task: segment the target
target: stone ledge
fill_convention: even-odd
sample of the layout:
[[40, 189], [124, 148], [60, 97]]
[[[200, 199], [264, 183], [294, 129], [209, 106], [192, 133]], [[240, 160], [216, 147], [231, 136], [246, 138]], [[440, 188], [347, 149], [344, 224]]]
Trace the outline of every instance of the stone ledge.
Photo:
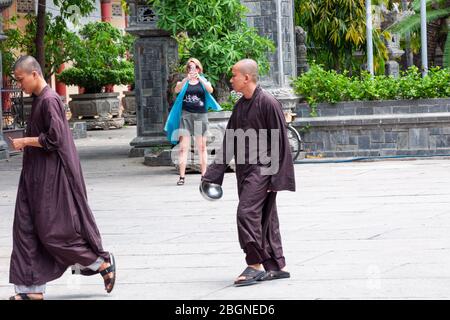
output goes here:
[[148, 166], [171, 166], [173, 165], [171, 159], [171, 151], [172, 150], [168, 149], [155, 153], [148, 152], [144, 157], [144, 164]]
[[[316, 108], [317, 115], [320, 117], [329, 116], [364, 115], [389, 114], [393, 113], [397, 114], [408, 113], [431, 113], [450, 112], [450, 98], [441, 98], [437, 99], [425, 99], [403, 100], [391, 100], [369, 101], [357, 101], [339, 102], [335, 104], [323, 103], [319, 103]], [[310, 113], [311, 109], [307, 103], [299, 103], [295, 110], [299, 117], [310, 117]]]
[[[329, 158], [343, 158], [366, 157], [379, 157], [388, 156], [416, 157], [437, 156], [450, 157], [450, 148], [443, 148], [434, 150], [426, 149], [406, 149], [400, 150], [392, 149], [370, 150], [343, 151], [315, 151], [306, 153], [310, 156], [319, 157], [315, 159]], [[310, 159], [306, 157], [305, 161], [314, 159]]]
[[441, 122], [446, 123], [450, 123], [450, 112], [443, 112], [441, 113], [424, 113], [402, 114], [389, 114], [367, 115], [343, 116], [316, 117], [312, 118], [296, 118], [293, 124], [296, 127], [308, 125], [315, 127], [340, 126], [358, 126], [371, 125], [394, 124], [409, 124], [432, 123]]

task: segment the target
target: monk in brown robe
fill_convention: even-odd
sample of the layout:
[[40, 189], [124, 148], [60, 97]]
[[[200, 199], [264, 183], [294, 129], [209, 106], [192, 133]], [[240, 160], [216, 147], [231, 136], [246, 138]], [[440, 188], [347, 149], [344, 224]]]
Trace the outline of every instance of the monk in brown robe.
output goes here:
[[10, 266], [10, 283], [14, 284], [16, 293], [10, 300], [42, 300], [46, 283], [60, 277], [69, 266], [77, 266], [81, 274], [86, 275], [101, 274], [104, 280], [105, 290], [109, 293], [113, 289], [116, 276], [114, 256], [103, 250], [100, 235], [93, 215], [88, 205], [85, 185], [78, 155], [65, 113], [63, 104], [58, 94], [49, 87], [43, 77], [41, 67], [32, 56], [24, 56], [15, 61], [14, 74], [17, 83], [25, 93], [33, 95], [31, 114], [28, 121], [25, 138], [10, 139], [15, 150], [23, 150], [23, 165], [17, 195], [13, 228], [13, 247]]
[[236, 104], [228, 123], [221, 150], [217, 154], [213, 163], [208, 168], [204, 176], [203, 181], [222, 185], [225, 171], [231, 159], [235, 157], [239, 201], [237, 212], [237, 225], [240, 245], [246, 255], [247, 268], [243, 272], [235, 281], [235, 286], [241, 286], [254, 284], [258, 281], [271, 280], [291, 277], [290, 273], [285, 270], [286, 263], [283, 253], [276, 204], [277, 192], [284, 190], [295, 191], [295, 180], [293, 163], [286, 131], [285, 119], [282, 109], [281, 103], [268, 93], [262, 90], [257, 83], [258, 73], [258, 67], [256, 62], [250, 59], [244, 59], [233, 65], [231, 83], [234, 90], [244, 95]]

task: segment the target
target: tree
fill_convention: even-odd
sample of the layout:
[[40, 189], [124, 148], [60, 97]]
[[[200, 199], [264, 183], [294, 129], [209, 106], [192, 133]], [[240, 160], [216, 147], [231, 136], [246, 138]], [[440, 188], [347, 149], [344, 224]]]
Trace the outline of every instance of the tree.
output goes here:
[[269, 68], [267, 53], [274, 49], [274, 43], [267, 38], [259, 36], [256, 30], [247, 26], [245, 18], [246, 7], [240, 4], [239, 0], [215, 0], [203, 1], [169, 0], [149, 0], [158, 18], [158, 26], [162, 29], [170, 31], [177, 41], [179, 46], [180, 66], [184, 64], [189, 57], [196, 57], [201, 61], [209, 80], [216, 85], [215, 94], [219, 101], [228, 100], [229, 94], [228, 78], [232, 65], [242, 58], [252, 58], [257, 61], [260, 66], [262, 73], [267, 72]]
[[[450, 19], [450, 0], [427, 0], [427, 7], [428, 49], [429, 60], [433, 63], [433, 58], [436, 48], [440, 41], [444, 43], [444, 67], [450, 67], [450, 33], [448, 19]], [[409, 31], [416, 39], [420, 37], [420, 0], [415, 0], [412, 4], [412, 14], [406, 17], [393, 25], [388, 29], [404, 35]]]
[[123, 35], [120, 29], [114, 27], [108, 22], [87, 23], [80, 31], [80, 39], [77, 40], [75, 50], [71, 57], [73, 63], [73, 67], [67, 69], [57, 76], [58, 79], [68, 85], [77, 85], [85, 88], [85, 93], [100, 93], [105, 85], [112, 84], [131, 84], [134, 80], [134, 66], [132, 62], [127, 60], [126, 54], [130, 49], [133, 42], [130, 34]]
[[[44, 70], [46, 64], [45, 59], [45, 48], [44, 41], [46, 30], [46, 0], [39, 0], [36, 21], [36, 29], [34, 35], [34, 45], [36, 49], [35, 53], [35, 57], [40, 64]], [[62, 18], [69, 19], [75, 16], [86, 16], [95, 9], [95, 0], [53, 0], [53, 3], [60, 8], [60, 14]]]
[[[323, 64], [328, 69], [334, 69], [340, 71], [347, 69], [351, 71], [356, 68], [359, 69], [357, 59], [353, 56], [356, 51], [366, 52], [366, 13], [364, 0], [295, 0], [295, 6], [296, 14], [295, 23], [305, 29], [308, 34], [308, 44], [311, 48], [312, 55], [317, 62]], [[375, 65], [375, 69], [380, 72], [384, 72], [384, 62], [388, 59], [387, 50], [382, 38], [390, 38], [390, 34], [374, 28], [373, 33]], [[373, 4], [384, 2], [391, 6], [392, 1], [373, 1]]]
[[[76, 46], [78, 36], [69, 30], [66, 23], [66, 20], [59, 16], [53, 17], [51, 13], [46, 13], [46, 27], [44, 37], [45, 54], [44, 59], [45, 63], [43, 69], [45, 79], [50, 79], [52, 75], [56, 73], [60, 66], [64, 63], [70, 61]], [[12, 65], [17, 58], [19, 54], [25, 53], [36, 57], [38, 49], [35, 45], [35, 35], [38, 27], [38, 23], [34, 16], [30, 14], [26, 16], [27, 24], [22, 32], [17, 26], [17, 17], [10, 18], [9, 23], [14, 27], [4, 31], [7, 37], [6, 41], [0, 44], [2, 49], [4, 70], [6, 75], [11, 76], [12, 71], [11, 69]]]

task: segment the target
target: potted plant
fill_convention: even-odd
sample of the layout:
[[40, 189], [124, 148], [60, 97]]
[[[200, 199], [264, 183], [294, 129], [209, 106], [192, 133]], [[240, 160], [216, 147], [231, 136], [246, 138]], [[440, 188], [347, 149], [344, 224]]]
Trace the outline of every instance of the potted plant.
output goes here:
[[69, 106], [74, 119], [85, 119], [88, 129], [100, 128], [105, 129], [123, 127], [124, 121], [120, 114], [119, 92], [105, 93], [105, 86], [127, 84], [134, 82], [134, 64], [126, 59], [126, 54], [129, 47], [128, 36], [107, 22], [87, 23], [79, 32], [80, 36], [77, 41], [77, 49], [72, 58], [73, 66], [65, 70], [57, 76], [58, 80], [68, 85], [76, 85], [85, 89], [83, 94], [70, 95], [71, 100]]

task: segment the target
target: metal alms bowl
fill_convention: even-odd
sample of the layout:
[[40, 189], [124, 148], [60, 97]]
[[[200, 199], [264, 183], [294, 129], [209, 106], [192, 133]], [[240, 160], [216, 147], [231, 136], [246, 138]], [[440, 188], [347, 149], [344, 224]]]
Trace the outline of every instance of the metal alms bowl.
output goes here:
[[205, 199], [211, 201], [217, 200], [221, 198], [223, 194], [223, 191], [221, 186], [220, 185], [204, 181], [203, 180], [200, 184], [199, 188], [200, 192]]

